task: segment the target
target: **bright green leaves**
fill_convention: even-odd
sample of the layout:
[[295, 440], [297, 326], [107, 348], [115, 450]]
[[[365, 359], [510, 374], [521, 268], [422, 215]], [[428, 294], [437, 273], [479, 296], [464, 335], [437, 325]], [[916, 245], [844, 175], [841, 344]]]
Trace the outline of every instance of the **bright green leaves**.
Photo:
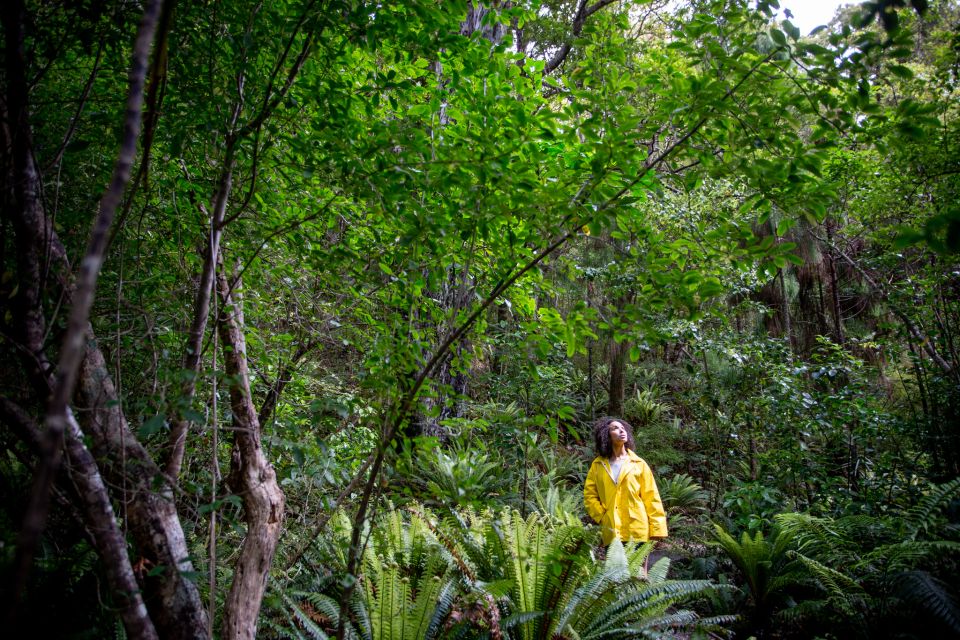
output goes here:
[[568, 312], [566, 318], [561, 317], [557, 310], [547, 307], [543, 307], [538, 310], [538, 319], [546, 335], [552, 336], [554, 341], [565, 344], [567, 358], [573, 357], [576, 353], [585, 353], [585, 344], [588, 339], [596, 339], [597, 335], [591, 330], [591, 324], [596, 318], [596, 310], [587, 307], [582, 303], [578, 303], [573, 309]]

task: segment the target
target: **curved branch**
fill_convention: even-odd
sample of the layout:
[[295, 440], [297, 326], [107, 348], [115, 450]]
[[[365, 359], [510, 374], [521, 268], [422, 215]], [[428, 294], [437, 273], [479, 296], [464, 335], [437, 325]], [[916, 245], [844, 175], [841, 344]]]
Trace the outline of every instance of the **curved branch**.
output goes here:
[[[53, 482], [60, 464], [65, 434], [72, 418], [67, 405], [76, 385], [78, 370], [86, 349], [86, 330], [100, 268], [107, 248], [110, 229], [117, 209], [130, 178], [140, 130], [147, 64], [161, 6], [161, 0], [147, 0], [136, 36], [129, 75], [129, 85], [121, 145], [110, 183], [100, 200], [99, 211], [92, 228], [86, 252], [81, 262], [73, 294], [73, 304], [60, 356], [56, 379], [45, 419], [44, 452], [38, 463], [28, 509], [25, 515], [18, 550], [18, 574], [25, 580], [34, 553], [45, 524]], [[22, 20], [26, 9], [20, 1], [14, 10], [20, 15], [6, 16]], [[8, 31], [16, 29], [22, 37], [22, 23], [5, 25]], [[17, 43], [22, 54], [22, 38]], [[8, 46], [16, 46], [9, 39]]]
[[572, 48], [572, 40], [580, 36], [587, 18], [600, 10], [613, 3], [616, 0], [599, 0], [592, 5], [588, 6], [586, 0], [581, 0], [571, 26], [571, 36], [545, 65], [543, 74], [547, 75], [559, 67], [569, 54]]

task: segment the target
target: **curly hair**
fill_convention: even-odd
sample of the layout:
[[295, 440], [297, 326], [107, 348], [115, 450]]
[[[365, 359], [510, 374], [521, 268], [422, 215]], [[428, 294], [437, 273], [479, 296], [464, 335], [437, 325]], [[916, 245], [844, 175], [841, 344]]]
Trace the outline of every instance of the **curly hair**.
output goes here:
[[633, 435], [633, 428], [628, 422], [622, 419], [609, 416], [605, 416], [597, 420], [593, 426], [593, 432], [596, 452], [598, 456], [608, 458], [612, 456], [613, 450], [609, 432], [609, 425], [615, 421], [623, 425], [627, 434], [626, 449], [635, 450], [635, 443]]

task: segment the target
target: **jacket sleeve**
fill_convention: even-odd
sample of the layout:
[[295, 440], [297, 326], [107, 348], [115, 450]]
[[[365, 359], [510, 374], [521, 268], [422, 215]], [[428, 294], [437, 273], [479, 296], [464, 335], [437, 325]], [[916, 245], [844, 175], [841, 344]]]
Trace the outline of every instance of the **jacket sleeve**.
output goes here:
[[640, 492], [648, 518], [649, 528], [649, 536], [653, 538], [668, 537], [667, 519], [665, 512], [653, 474], [648, 464], [644, 463], [644, 468], [640, 480]]
[[585, 508], [589, 516], [596, 522], [600, 522], [606, 510], [600, 500], [597, 485], [596, 473], [599, 465], [592, 464], [587, 475], [584, 487], [584, 502]]

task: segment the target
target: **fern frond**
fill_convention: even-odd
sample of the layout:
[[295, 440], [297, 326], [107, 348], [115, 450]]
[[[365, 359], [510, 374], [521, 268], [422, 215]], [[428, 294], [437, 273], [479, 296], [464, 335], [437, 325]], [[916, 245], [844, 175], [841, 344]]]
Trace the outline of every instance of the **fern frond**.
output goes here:
[[945, 584], [927, 572], [918, 570], [903, 572], [896, 577], [899, 587], [897, 591], [901, 598], [937, 618], [956, 635], [960, 638], [960, 608], [955, 598], [951, 594]]
[[303, 601], [307, 602], [320, 613], [330, 619], [332, 624], [337, 625], [339, 621], [339, 605], [333, 598], [321, 593], [311, 592], [295, 591], [290, 594]]
[[[258, 626], [261, 631], [266, 630], [272, 631], [271, 637], [288, 640], [307, 640], [304, 635], [292, 627], [284, 627], [268, 617], [265, 617], [258, 622]], [[284, 612], [285, 617], [291, 625], [295, 624], [288, 613]]]
[[798, 558], [809, 571], [818, 584], [828, 593], [831, 602], [847, 615], [857, 615], [856, 602], [862, 602], [867, 596], [865, 590], [856, 580], [809, 557], [797, 553]]
[[368, 600], [363, 597], [360, 589], [354, 589], [350, 601], [348, 605], [359, 627], [359, 634], [365, 638], [371, 638], [373, 635], [373, 627], [370, 610], [367, 604]]
[[[593, 563], [590, 554], [590, 547], [586, 540], [585, 532], [581, 525], [576, 527], [564, 527], [554, 535], [554, 549], [547, 558], [549, 570], [540, 607], [551, 613], [550, 625], [545, 629], [545, 635], [551, 636], [563, 626], [558, 624], [558, 618], [554, 612], [563, 611], [574, 596], [577, 587]], [[554, 570], [559, 566], [559, 571]]]
[[604, 563], [604, 571], [611, 581], [623, 581], [631, 577], [630, 569], [627, 557], [623, 543], [616, 537], [607, 548], [606, 557]]
[[931, 491], [922, 498], [918, 503], [908, 510], [905, 522], [907, 540], [915, 540], [920, 533], [927, 533], [934, 518], [943, 507], [956, 498], [960, 497], [960, 476], [951, 481], [941, 485], [932, 487]]
[[892, 570], [909, 569], [917, 565], [917, 563], [925, 559], [934, 559], [946, 554], [953, 554], [960, 553], [960, 541], [935, 540], [933, 541], [906, 541], [894, 544], [877, 547], [865, 556], [859, 565], [868, 566], [876, 564], [881, 564]]
[[651, 619], [635, 625], [631, 625], [632, 628], [639, 630], [648, 630], [667, 628], [687, 628], [691, 627], [699, 620], [699, 616], [695, 612], [688, 610], [680, 610]]
[[696, 624], [697, 628], [706, 629], [710, 629], [732, 625], [740, 621], [741, 619], [740, 615], [730, 614], [723, 615], [717, 615], [699, 619]]
[[290, 611], [296, 620], [309, 635], [312, 640], [328, 640], [328, 636], [310, 616], [304, 612], [298, 604], [285, 594], [282, 595], [283, 599], [288, 606]]
[[422, 640], [428, 637], [427, 630], [438, 606], [442, 601], [440, 597], [443, 590], [449, 586], [449, 581], [444, 581], [440, 575], [433, 575], [420, 581], [420, 588], [405, 614], [405, 628], [401, 636], [413, 640]]
[[453, 606], [457, 593], [455, 585], [452, 580], [448, 580], [443, 586], [440, 591], [436, 596], [436, 603], [431, 617], [427, 624], [423, 638], [425, 640], [431, 640], [438, 637], [442, 630], [444, 621], [449, 614]]
[[713, 586], [708, 580], [686, 580], [667, 582], [656, 585], [641, 583], [627, 583], [634, 585], [633, 590], [621, 584], [621, 592], [617, 598], [596, 615], [594, 620], [585, 630], [585, 635], [591, 635], [601, 628], [612, 626], [620, 626], [644, 619], [649, 619], [661, 615], [671, 605], [690, 597], [700, 595]]
[[647, 576], [647, 580], [654, 585], [663, 583], [667, 578], [667, 576], [671, 562], [669, 557], [665, 556], [659, 559], [649, 570]]
[[501, 628], [506, 629], [510, 629], [527, 624], [527, 623], [544, 617], [546, 612], [540, 611], [528, 611], [524, 612], [518, 612], [501, 619], [500, 624]]
[[114, 640], [126, 640], [127, 638], [125, 628], [121, 619], [117, 618], [114, 624]]
[[625, 545], [624, 550], [627, 560], [630, 575], [634, 577], [640, 576], [643, 572], [642, 570], [647, 560], [655, 545], [656, 544], [652, 541], [642, 543], [632, 542]]
[[579, 628], [581, 620], [594, 609], [605, 604], [608, 592], [615, 592], [618, 584], [622, 582], [622, 571], [615, 565], [611, 567], [604, 565], [583, 585], [575, 590], [568, 602], [557, 618], [556, 629], [561, 630], [568, 627]]
[[502, 598], [508, 595], [512, 589], [514, 582], [510, 579], [503, 579], [490, 582], [479, 582], [474, 585], [477, 590], [487, 594], [496, 599]]
[[424, 512], [415, 507], [407, 507], [420, 518], [426, 528], [438, 543], [442, 554], [447, 559], [448, 563], [456, 566], [464, 577], [471, 583], [475, 583], [478, 579], [475, 569], [470, 560], [471, 556], [470, 551], [474, 551], [473, 556], [483, 557], [474, 540], [469, 534], [470, 526], [460, 518], [459, 512], [453, 512], [457, 526], [461, 532], [467, 532], [456, 540], [442, 528], [427, 518]]

